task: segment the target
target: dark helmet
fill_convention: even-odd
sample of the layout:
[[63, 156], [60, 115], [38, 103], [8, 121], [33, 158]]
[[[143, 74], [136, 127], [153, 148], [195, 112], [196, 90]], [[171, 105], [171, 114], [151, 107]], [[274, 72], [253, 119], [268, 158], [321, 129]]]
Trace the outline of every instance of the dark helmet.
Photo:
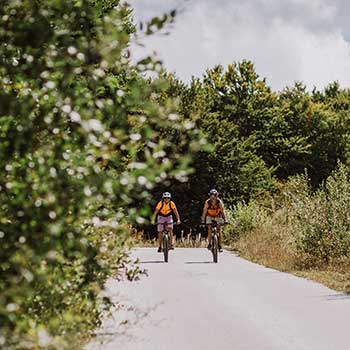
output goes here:
[[209, 193], [209, 196], [214, 195], [214, 196], [218, 196], [218, 191], [215, 189], [211, 189]]
[[171, 198], [171, 194], [168, 192], [164, 192], [162, 195], [163, 200], [165, 198]]

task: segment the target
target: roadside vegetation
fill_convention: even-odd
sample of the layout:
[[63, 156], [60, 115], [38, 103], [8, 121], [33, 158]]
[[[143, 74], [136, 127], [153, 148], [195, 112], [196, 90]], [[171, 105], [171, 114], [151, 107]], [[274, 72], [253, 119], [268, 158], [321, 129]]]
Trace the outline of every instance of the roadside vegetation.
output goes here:
[[350, 89], [342, 89], [335, 81], [321, 91], [315, 89], [310, 93], [301, 82], [280, 92], [273, 92], [264, 79], [259, 77], [252, 62], [244, 61], [212, 68], [187, 84], [165, 71], [160, 62], [149, 56], [137, 62], [131, 60], [130, 41], [155, 33], [174, 20], [175, 11], [153, 20], [137, 29], [132, 20], [132, 8], [115, 0], [59, 0], [50, 2], [38, 0], [4, 0], [0, 9], [0, 76], [0, 347], [6, 349], [77, 349], [100, 323], [102, 315], [113, 305], [101, 292], [108, 277], [135, 279], [142, 273], [129, 257], [128, 250], [136, 242], [130, 236], [131, 226], [141, 228], [146, 224], [155, 203], [164, 190], [172, 191], [182, 218], [196, 226], [209, 189], [216, 186], [230, 211], [232, 226], [227, 233], [227, 241], [245, 257], [272, 267], [305, 275], [342, 290], [349, 290], [349, 272], [350, 147]]
[[350, 197], [350, 168], [341, 164], [316, 191], [312, 190], [309, 178], [305, 175], [296, 176], [281, 184], [276, 192], [272, 194], [267, 192], [260, 197], [253, 200], [248, 204], [238, 204], [231, 213], [232, 226], [226, 238], [229, 244], [243, 256], [263, 265], [310, 278], [325, 284], [334, 289], [345, 291], [350, 291], [350, 223], [349, 219]]

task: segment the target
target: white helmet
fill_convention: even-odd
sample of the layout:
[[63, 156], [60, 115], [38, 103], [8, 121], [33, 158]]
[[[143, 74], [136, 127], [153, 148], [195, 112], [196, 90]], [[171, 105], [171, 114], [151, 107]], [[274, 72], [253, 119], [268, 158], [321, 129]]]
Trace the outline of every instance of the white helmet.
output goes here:
[[171, 198], [171, 194], [168, 192], [164, 192], [162, 196], [162, 198]]

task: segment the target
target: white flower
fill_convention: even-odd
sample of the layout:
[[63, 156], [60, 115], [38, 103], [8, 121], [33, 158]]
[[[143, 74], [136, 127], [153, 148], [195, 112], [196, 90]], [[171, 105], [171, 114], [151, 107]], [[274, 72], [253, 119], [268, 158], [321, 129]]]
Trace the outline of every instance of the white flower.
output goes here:
[[128, 182], [128, 178], [124, 177], [120, 179], [120, 184], [124, 186], [128, 185], [129, 181]]
[[84, 129], [87, 131], [93, 130], [99, 132], [103, 132], [103, 128], [102, 124], [99, 120], [95, 119], [91, 119], [89, 120], [83, 124]]
[[103, 253], [107, 252], [107, 248], [105, 246], [101, 246], [99, 250], [100, 250], [101, 253]]
[[102, 69], [98, 68], [94, 70], [94, 74], [98, 77], [102, 77], [101, 78], [105, 76], [105, 73]]
[[96, 105], [99, 109], [103, 109], [104, 105], [102, 101], [101, 100], [97, 100], [95, 103]]
[[99, 218], [95, 216], [95, 217], [92, 218], [92, 222], [94, 226], [99, 226], [100, 224], [100, 219]]
[[132, 133], [134, 134], [130, 134], [130, 139], [133, 141], [137, 141], [141, 139], [141, 135], [138, 133]]
[[138, 179], [138, 183], [141, 185], [145, 185], [147, 182], [147, 178], [144, 176], [139, 176]]
[[75, 55], [77, 53], [77, 49], [75, 47], [71, 46], [67, 48], [67, 50], [70, 55]]
[[26, 58], [26, 60], [29, 64], [30, 63], [34, 61], [34, 57], [32, 55], [28, 55]]
[[86, 186], [84, 189], [84, 194], [87, 196], [91, 196], [92, 194], [92, 192], [90, 188]]
[[50, 343], [52, 339], [50, 335], [43, 329], [40, 329], [38, 332], [38, 336], [39, 342], [38, 342], [40, 347], [47, 347]]
[[49, 73], [48, 71], [43, 71], [40, 75], [41, 78], [46, 79], [48, 78], [50, 74]]
[[156, 152], [153, 154], [153, 158], [156, 158], [154, 159], [164, 157], [166, 155], [165, 151], [161, 150], [161, 151]]
[[195, 124], [193, 122], [187, 121], [184, 123], [185, 130], [186, 128], [187, 130], [190, 129], [194, 128]]
[[57, 177], [57, 170], [53, 167], [51, 167], [50, 170], [50, 176], [54, 178]]
[[61, 110], [65, 113], [69, 114], [72, 110], [70, 105], [66, 104], [67, 105], [63, 105], [61, 108]]
[[168, 119], [174, 121], [180, 118], [179, 117], [177, 114], [176, 114], [169, 114]]
[[79, 123], [81, 121], [81, 117], [79, 113], [75, 111], [72, 111], [69, 115], [71, 120], [74, 122]]
[[17, 311], [19, 307], [18, 306], [18, 305], [14, 303], [10, 303], [6, 305], [6, 309], [8, 312], [12, 312]]
[[141, 217], [137, 217], [136, 220], [138, 224], [143, 224], [145, 221], [145, 219]]
[[81, 61], [84, 61], [85, 59], [85, 55], [84, 54], [80, 52], [80, 53], [77, 54], [77, 58]]
[[100, 65], [101, 67], [101, 68], [105, 69], [108, 68], [108, 62], [105, 60], [103, 60]]
[[0, 344], [1, 346], [5, 344], [6, 342], [6, 341], [5, 337], [1, 336], [0, 337]]
[[49, 81], [45, 83], [45, 85], [48, 89], [52, 89], [55, 88], [56, 84], [52, 81]]
[[22, 271], [22, 274], [24, 277], [28, 282], [32, 282], [34, 278], [33, 273], [26, 269]]
[[121, 97], [124, 96], [125, 93], [123, 93], [125, 92], [119, 89], [117, 92], [117, 96]]

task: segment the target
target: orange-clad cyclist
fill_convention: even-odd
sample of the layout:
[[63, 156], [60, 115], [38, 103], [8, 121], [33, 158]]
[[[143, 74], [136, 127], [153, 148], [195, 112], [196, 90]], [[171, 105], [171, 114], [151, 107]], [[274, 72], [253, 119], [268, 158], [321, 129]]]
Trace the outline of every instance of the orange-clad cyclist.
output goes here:
[[154, 218], [157, 218], [157, 222], [158, 238], [159, 245], [158, 252], [162, 252], [162, 248], [163, 232], [164, 228], [168, 229], [170, 237], [170, 249], [174, 249], [173, 244], [173, 213], [175, 216], [178, 224], [180, 224], [180, 217], [177, 208], [175, 204], [171, 199], [171, 194], [168, 192], [163, 193], [161, 201], [159, 201], [155, 209], [153, 216], [152, 222], [154, 223]]
[[216, 189], [212, 189], [209, 193], [209, 199], [205, 201], [201, 219], [201, 224], [208, 224], [208, 243], [209, 241], [208, 249], [211, 250], [212, 227], [211, 225], [215, 220], [218, 225], [219, 247], [219, 251], [222, 252], [221, 237], [221, 225], [227, 222], [226, 215], [224, 207], [222, 200], [218, 198], [218, 192]]

